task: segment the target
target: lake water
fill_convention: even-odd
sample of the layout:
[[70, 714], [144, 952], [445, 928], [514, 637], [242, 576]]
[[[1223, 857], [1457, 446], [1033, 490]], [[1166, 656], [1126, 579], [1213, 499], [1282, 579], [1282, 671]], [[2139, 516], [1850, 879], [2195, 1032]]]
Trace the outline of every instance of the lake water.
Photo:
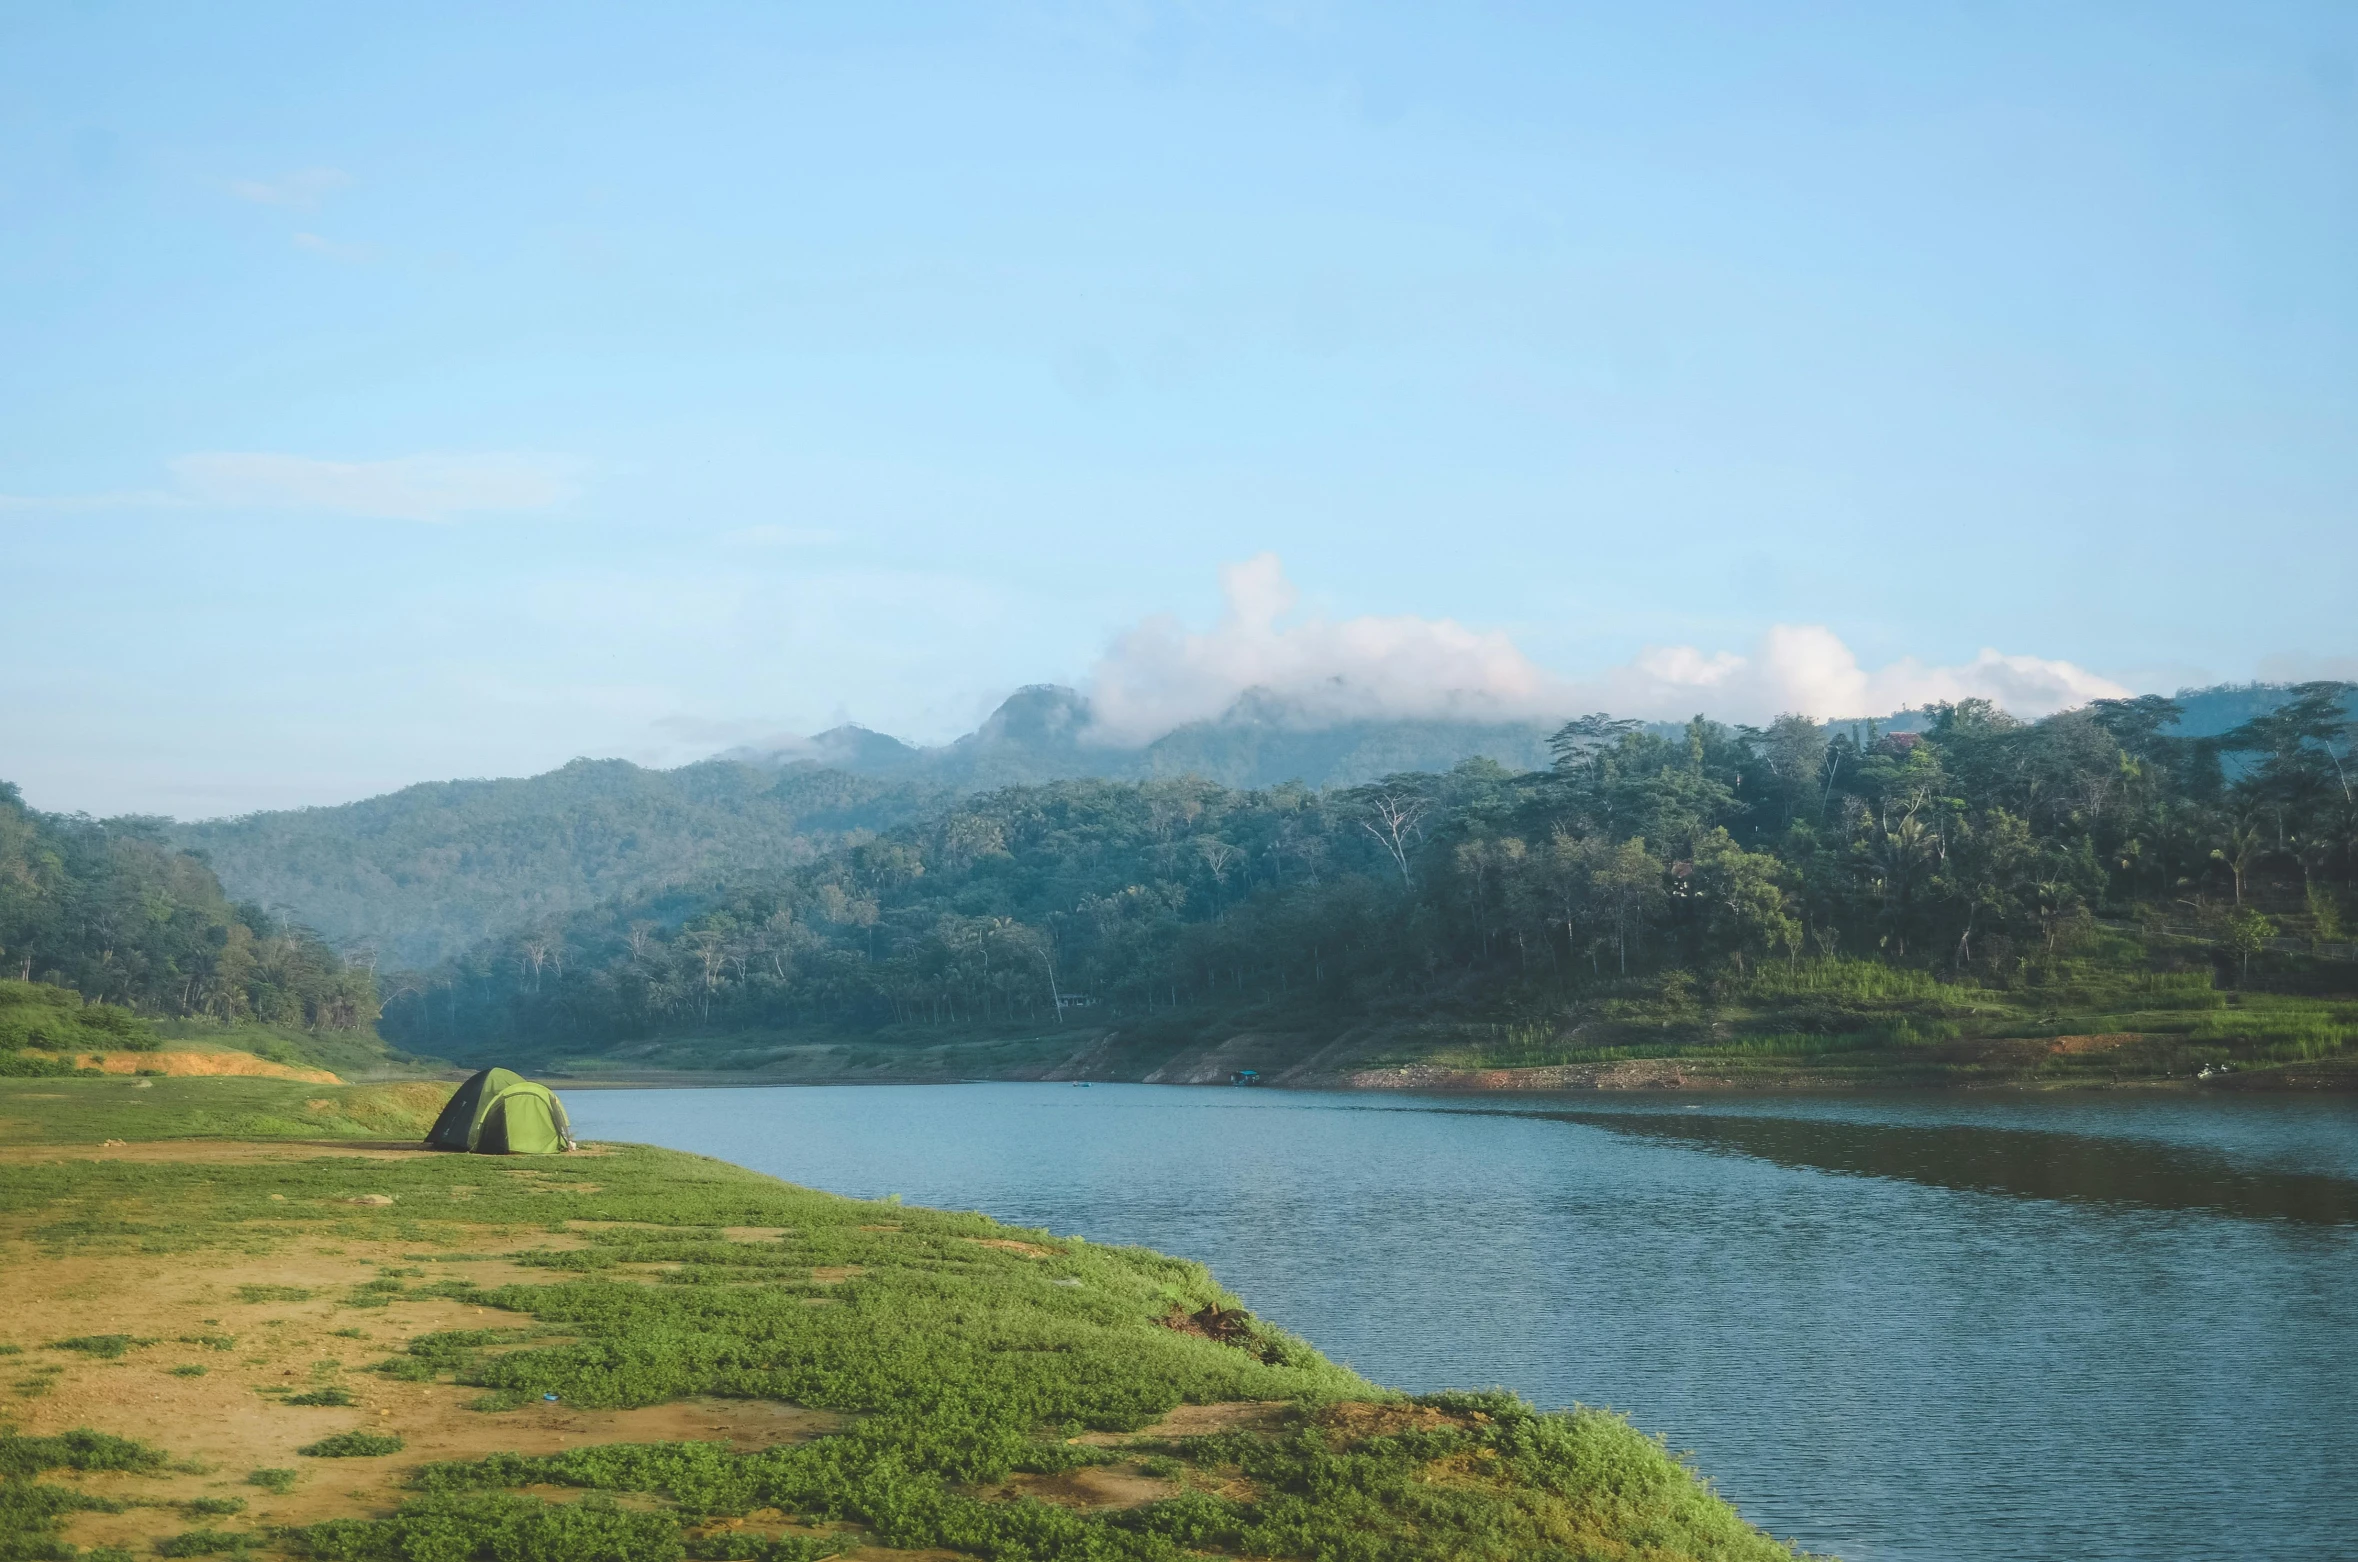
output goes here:
[[1205, 1261], [1255, 1309], [1377, 1380], [1410, 1391], [1504, 1384], [1543, 1406], [1610, 1405], [1685, 1450], [1754, 1523], [1846, 1559], [2346, 1559], [2358, 1555], [2358, 1103], [2337, 1099], [1938, 1096], [1531, 1098], [1504, 1101], [1157, 1087], [978, 1084], [972, 1086], [572, 1092], [567, 1099], [582, 1136], [674, 1145], [842, 1193], [961, 1208], [1100, 1242], [1140, 1243]]

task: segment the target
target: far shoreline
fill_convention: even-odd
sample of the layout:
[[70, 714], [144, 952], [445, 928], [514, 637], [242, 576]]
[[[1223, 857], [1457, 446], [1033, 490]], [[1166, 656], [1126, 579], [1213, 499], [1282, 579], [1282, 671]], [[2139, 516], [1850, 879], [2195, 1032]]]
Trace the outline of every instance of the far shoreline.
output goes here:
[[[2323, 1070], [2286, 1077], [2291, 1071], [2271, 1069], [2216, 1075], [2210, 1079], [2135, 1077], [2114, 1080], [1740, 1079], [1701, 1077], [1640, 1083], [1492, 1083], [1421, 1077], [1395, 1084], [1316, 1079], [1236, 1085], [1221, 1082], [1119, 1079], [1068, 1080], [994, 1076], [945, 1077], [853, 1075], [783, 1078], [717, 1070], [654, 1070], [579, 1074], [541, 1067], [533, 1076], [572, 1090], [768, 1089], [977, 1085], [1034, 1085], [1082, 1088], [1103, 1085], [1453, 1098], [1776, 1097], [1915, 1094], [2048, 1096], [2118, 1094], [2235, 1098], [2358, 1094], [2358, 1071]], [[427, 1077], [463, 1080], [471, 1070], [453, 1068]], [[1525, 1072], [1484, 1070], [1466, 1074]]]

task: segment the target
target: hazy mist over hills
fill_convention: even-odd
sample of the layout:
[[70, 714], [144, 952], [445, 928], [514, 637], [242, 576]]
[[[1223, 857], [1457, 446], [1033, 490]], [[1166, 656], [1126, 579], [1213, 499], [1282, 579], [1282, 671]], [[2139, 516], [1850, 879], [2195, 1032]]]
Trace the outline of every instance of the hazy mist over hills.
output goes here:
[[1546, 737], [1560, 722], [1382, 718], [1327, 721], [1268, 691], [1251, 690], [1215, 719], [1187, 722], [1142, 745], [1121, 742], [1106, 732], [1086, 696], [1063, 686], [1039, 683], [1016, 691], [974, 732], [939, 747], [921, 747], [857, 726], [842, 726], [810, 737], [736, 748], [721, 757], [753, 763], [818, 765], [867, 776], [932, 779], [964, 790], [1063, 778], [1147, 779], [1192, 774], [1230, 786], [1251, 787], [1298, 781], [1317, 787], [1353, 785], [1403, 770], [1442, 771], [1472, 756], [1488, 756], [1513, 769], [1538, 769], [1547, 763]]

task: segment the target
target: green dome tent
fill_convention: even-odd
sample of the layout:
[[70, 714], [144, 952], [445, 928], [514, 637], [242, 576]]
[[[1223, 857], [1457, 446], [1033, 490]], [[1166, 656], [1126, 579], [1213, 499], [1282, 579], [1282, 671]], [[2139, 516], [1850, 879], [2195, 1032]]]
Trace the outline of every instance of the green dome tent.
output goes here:
[[573, 1148], [568, 1118], [558, 1098], [544, 1086], [527, 1080], [502, 1067], [478, 1071], [457, 1090], [425, 1138], [428, 1147], [488, 1154], [552, 1154]]

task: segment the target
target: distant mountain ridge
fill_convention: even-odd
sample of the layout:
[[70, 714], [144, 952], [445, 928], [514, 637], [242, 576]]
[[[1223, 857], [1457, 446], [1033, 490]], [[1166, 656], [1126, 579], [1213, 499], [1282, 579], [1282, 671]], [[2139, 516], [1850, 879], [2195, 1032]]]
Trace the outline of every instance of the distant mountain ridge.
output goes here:
[[1444, 771], [1469, 758], [1488, 757], [1515, 771], [1544, 768], [1551, 759], [1545, 742], [1561, 721], [1492, 722], [1423, 718], [1370, 719], [1314, 725], [1281, 700], [1261, 690], [1249, 691], [1217, 718], [1187, 723], [1140, 747], [1091, 739], [1094, 718], [1084, 695], [1062, 685], [1026, 685], [1007, 698], [974, 732], [939, 747], [920, 747], [852, 724], [807, 737], [733, 749], [721, 757], [749, 764], [823, 767], [882, 778], [930, 780], [963, 791], [1065, 779], [1141, 780], [1194, 775], [1232, 787], [1253, 788], [1298, 781], [1315, 787], [1352, 786], [1404, 771]]

